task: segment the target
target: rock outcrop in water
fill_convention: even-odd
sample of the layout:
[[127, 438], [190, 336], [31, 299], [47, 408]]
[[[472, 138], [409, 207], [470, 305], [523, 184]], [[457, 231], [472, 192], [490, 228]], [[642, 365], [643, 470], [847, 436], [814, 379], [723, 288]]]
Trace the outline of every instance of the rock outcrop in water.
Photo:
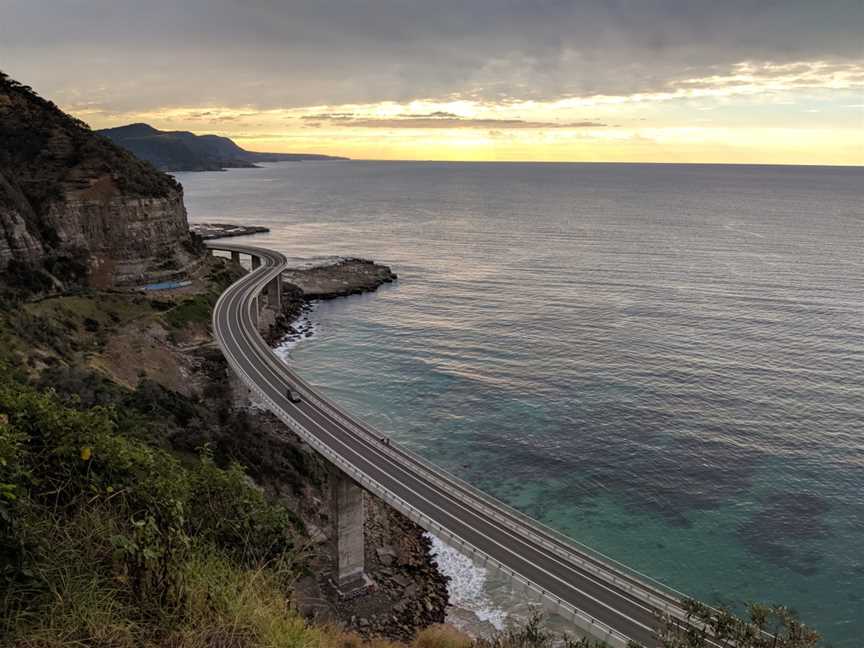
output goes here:
[[306, 300], [324, 300], [375, 291], [382, 284], [395, 282], [398, 277], [388, 266], [379, 264], [372, 261], [358, 258], [336, 258], [329, 262], [311, 266], [306, 268], [290, 269], [283, 272], [283, 279], [299, 287]]
[[105, 287], [175, 277], [198, 260], [199, 254], [189, 233], [181, 186], [172, 178], [92, 132], [86, 124], [62, 112], [56, 105], [0, 73], [0, 270], [7, 284], [27, 278], [62, 286], [87, 285]]
[[300, 268], [294, 268], [283, 271], [282, 294], [282, 311], [262, 332], [267, 341], [274, 344], [281, 340], [295, 340], [313, 335], [311, 327], [304, 329], [298, 325], [298, 320], [305, 310], [310, 309], [310, 302], [332, 299], [375, 291], [382, 285], [396, 281], [398, 277], [388, 266], [364, 259], [335, 257], [331, 261]]

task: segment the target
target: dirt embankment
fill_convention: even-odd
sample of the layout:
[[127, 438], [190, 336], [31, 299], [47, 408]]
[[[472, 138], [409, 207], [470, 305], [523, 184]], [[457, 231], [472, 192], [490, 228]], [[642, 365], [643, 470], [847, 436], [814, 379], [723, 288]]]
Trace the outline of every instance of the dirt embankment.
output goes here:
[[[35, 380], [88, 404], [113, 404], [119, 407], [135, 407], [162, 419], [149, 431], [148, 441], [189, 457], [208, 445], [219, 462], [237, 461], [245, 466], [251, 478], [272, 497], [281, 501], [304, 522], [307, 534], [296, 563], [302, 566], [293, 597], [303, 614], [359, 631], [363, 635], [409, 640], [420, 628], [443, 621], [447, 599], [446, 579], [437, 571], [421, 529], [371, 496], [365, 496], [367, 571], [378, 587], [373, 594], [351, 601], [342, 601], [329, 583], [334, 566], [333, 514], [330, 510], [332, 473], [326, 462], [270, 414], [250, 401], [248, 392], [230, 374], [227, 364], [215, 345], [209, 330], [212, 307], [219, 293], [243, 272], [223, 258], [209, 257], [187, 287], [154, 293], [100, 292], [55, 297], [0, 313], [0, 356], [21, 367]], [[280, 319], [290, 324], [307, 302], [302, 289], [286, 284], [285, 308]]]

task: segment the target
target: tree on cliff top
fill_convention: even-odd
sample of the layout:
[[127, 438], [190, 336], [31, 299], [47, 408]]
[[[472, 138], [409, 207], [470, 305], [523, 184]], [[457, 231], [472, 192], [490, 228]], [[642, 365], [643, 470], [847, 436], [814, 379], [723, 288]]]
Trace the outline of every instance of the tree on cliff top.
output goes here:
[[145, 197], [163, 197], [174, 191], [181, 190], [179, 184], [171, 177], [91, 131], [86, 123], [65, 113], [52, 102], [39, 96], [32, 88], [14, 80], [0, 70], [0, 174], [19, 190], [37, 212], [49, 201], [61, 196], [64, 185], [73, 185], [82, 177], [108, 175], [124, 193]]

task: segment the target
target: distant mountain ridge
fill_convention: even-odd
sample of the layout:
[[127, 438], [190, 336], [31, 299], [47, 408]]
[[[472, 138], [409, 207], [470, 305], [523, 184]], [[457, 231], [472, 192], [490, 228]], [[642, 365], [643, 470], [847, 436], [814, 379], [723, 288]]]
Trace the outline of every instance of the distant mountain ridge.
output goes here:
[[196, 135], [187, 131], [161, 131], [145, 123], [137, 123], [129, 125], [95, 131], [164, 171], [216, 171], [228, 168], [254, 168], [257, 162], [299, 161], [312, 160], [344, 160], [348, 158], [315, 154], [273, 153], [246, 151], [229, 138], [215, 135]]

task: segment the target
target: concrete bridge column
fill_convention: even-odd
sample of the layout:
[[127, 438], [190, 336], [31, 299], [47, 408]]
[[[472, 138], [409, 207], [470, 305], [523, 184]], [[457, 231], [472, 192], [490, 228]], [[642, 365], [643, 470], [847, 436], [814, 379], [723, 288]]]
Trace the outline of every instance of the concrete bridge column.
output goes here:
[[335, 584], [342, 594], [348, 594], [372, 583], [365, 574], [364, 511], [363, 490], [343, 472], [333, 469], [333, 497], [334, 534], [336, 538], [336, 548], [337, 564]]
[[277, 312], [281, 311], [281, 275], [279, 275], [268, 283], [266, 289], [268, 306]]
[[261, 262], [260, 257], [256, 256], [252, 256], [251, 259], [251, 266], [253, 270], [256, 269], [261, 266]]
[[235, 251], [231, 251], [231, 258], [232, 262], [240, 264], [240, 252]]
[[252, 310], [252, 316], [253, 322], [257, 329], [259, 323], [260, 307], [260, 300], [259, 296], [254, 297], [254, 302]]

